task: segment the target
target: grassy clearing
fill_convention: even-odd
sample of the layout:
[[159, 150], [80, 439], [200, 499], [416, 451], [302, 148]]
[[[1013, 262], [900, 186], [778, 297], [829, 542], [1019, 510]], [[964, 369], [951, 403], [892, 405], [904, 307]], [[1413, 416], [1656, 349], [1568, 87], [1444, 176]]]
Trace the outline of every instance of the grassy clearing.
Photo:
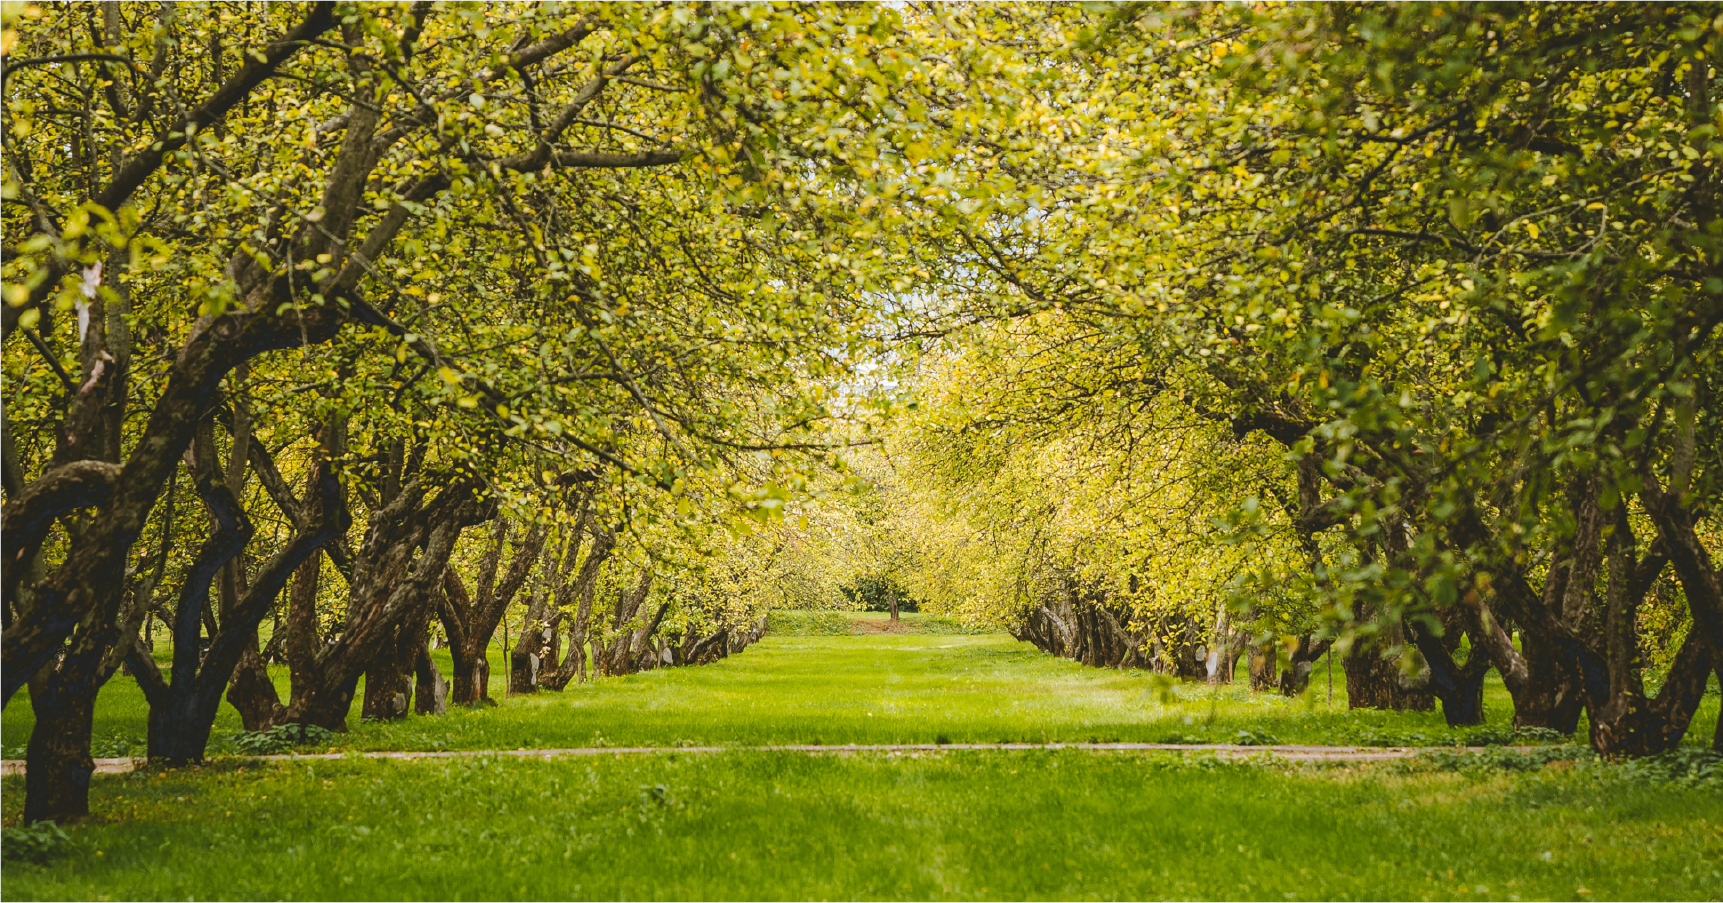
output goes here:
[[[494, 757], [426, 762], [351, 760], [99, 778], [95, 821], [74, 827], [67, 855], [45, 864], [6, 864], [7, 899], [208, 898], [361, 899], [732, 898], [745, 899], [1202, 898], [1275, 899], [1565, 898], [1688, 899], [1713, 896], [1723, 881], [1723, 791], [1652, 783], [1597, 762], [1561, 763], [1534, 771], [1444, 772], [1427, 766], [1327, 768], [1234, 764], [1172, 756], [1060, 752], [818, 756], [743, 752], [696, 756], [669, 752], [649, 757], [525, 761]], [[18, 779], [6, 779], [6, 815], [16, 817]]]
[[772, 633], [781, 636], [811, 636], [866, 635], [885, 633], [939, 635], [978, 635], [991, 633], [986, 630], [967, 627], [952, 619], [918, 613], [901, 613], [899, 622], [891, 621], [888, 614], [879, 612], [813, 611], [777, 611], [770, 614], [769, 628]]
[[[1320, 665], [1304, 699], [1250, 693], [1242, 683], [1220, 688], [1172, 684], [1151, 674], [1093, 669], [1051, 657], [1001, 634], [966, 635], [932, 620], [909, 615], [906, 633], [874, 633], [881, 616], [859, 622], [863, 635], [773, 634], [742, 653], [712, 665], [662, 670], [524, 697], [503, 698], [501, 657], [493, 659], [493, 692], [501, 706], [382, 724], [360, 722], [356, 709], [338, 748], [373, 750], [501, 749], [619, 745], [636, 746], [884, 743], [1101, 741], [1436, 745], [1507, 736], [1512, 704], [1497, 680], [1487, 685], [1488, 730], [1451, 731], [1438, 713], [1346, 711], [1343, 673], [1336, 667], [1333, 703]], [[131, 740], [141, 752], [147, 710], [132, 680], [122, 677], [110, 682], [99, 701], [96, 736]], [[4, 744], [21, 748], [33, 719], [23, 694], [3, 713]], [[1719, 706], [1713, 691], [1688, 734], [1691, 744], [1709, 742]], [[236, 712], [224, 704], [214, 751], [220, 752], [239, 725]]]
[[[182, 772], [96, 777], [92, 819], [40, 844], [61, 854], [45, 863], [6, 862], [7, 899], [187, 898], [1073, 898], [1697, 898], [1723, 885], [1723, 776], [1659, 775], [1654, 768], [1603, 765], [1572, 747], [1552, 747], [1537, 756], [1458, 757], [1436, 751], [1414, 764], [1338, 767], [1219, 762], [1205, 757], [1059, 751], [816, 756], [755, 752], [527, 760], [499, 757], [408, 762], [349, 759], [264, 765], [233, 760]], [[1346, 712], [1342, 679], [1330, 706], [1321, 676], [1304, 700], [1163, 683], [1149, 675], [1082, 668], [997, 635], [970, 635], [912, 618], [906, 632], [882, 633], [872, 620], [848, 626], [864, 634], [780, 631], [739, 655], [705, 668], [671, 669], [503, 702], [500, 707], [356, 727], [338, 743], [348, 749], [485, 749], [617, 745], [1147, 740], [1361, 742], [1454, 741], [1436, 713]], [[132, 683], [120, 679], [103, 692], [97, 734], [143, 730], [144, 707]], [[30, 717], [26, 701], [5, 711], [6, 742], [22, 744]], [[0, 812], [15, 825], [22, 803], [22, 780], [0, 783]], [[1505, 727], [1508, 702], [1497, 686], [1489, 701], [1493, 728]], [[1708, 738], [1717, 708], [1712, 698], [1692, 737]], [[238, 728], [229, 708], [221, 730]]]
[[[1096, 670], [1046, 656], [1002, 636], [882, 635], [864, 636], [777, 636], [725, 661], [701, 668], [664, 670], [510, 701], [498, 709], [359, 727], [346, 744], [361, 749], [485, 749], [614, 745], [837, 743], [1232, 740], [1242, 733], [1289, 742], [1337, 742], [1374, 736], [1445, 738], [1449, 733], [1435, 713], [1347, 713], [1338, 697], [1333, 709], [1314, 696], [1300, 701], [1252, 693], [1240, 686], [1219, 689], [1158, 683], [1149, 675]], [[1503, 727], [1510, 710], [1503, 704], [1495, 714]]]

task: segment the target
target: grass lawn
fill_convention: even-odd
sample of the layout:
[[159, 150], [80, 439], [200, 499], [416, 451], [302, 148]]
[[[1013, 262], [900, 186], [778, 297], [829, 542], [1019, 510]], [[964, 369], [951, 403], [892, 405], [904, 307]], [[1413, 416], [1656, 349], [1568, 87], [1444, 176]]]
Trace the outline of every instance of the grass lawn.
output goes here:
[[[1450, 731], [1439, 712], [1347, 711], [1343, 673], [1337, 665], [1331, 704], [1321, 663], [1304, 699], [1250, 693], [1242, 680], [1229, 686], [1179, 685], [1145, 672], [1096, 669], [1051, 657], [1005, 635], [942, 632], [941, 621], [908, 615], [899, 632], [885, 632], [884, 615], [853, 620], [859, 634], [803, 635], [775, 633], [736, 656], [705, 667], [666, 669], [523, 697], [505, 698], [502, 656], [493, 649], [491, 693], [501, 706], [384, 723], [360, 722], [357, 701], [339, 748], [371, 750], [509, 749], [550, 747], [882, 743], [1098, 741], [1438, 745], [1458, 742], [1477, 730]], [[96, 727], [98, 754], [142, 753], [148, 708], [131, 678], [115, 677], [99, 698]], [[24, 745], [33, 719], [26, 693], [18, 696], [0, 720], [5, 747], [16, 752]], [[1505, 735], [1513, 709], [1494, 674], [1486, 688], [1486, 711], [1495, 733]], [[1708, 744], [1719, 709], [1714, 690], [1687, 735], [1689, 744]], [[224, 702], [211, 753], [221, 753], [240, 723], [236, 712]], [[285, 696], [286, 670], [274, 674]]]
[[[1463, 759], [1437, 750], [1419, 761], [1352, 766], [1218, 761], [1205, 756], [1061, 751], [809, 755], [741, 750], [699, 755], [675, 751], [679, 744], [729, 744], [1149, 740], [1439, 744], [1457, 739], [1436, 713], [1346, 712], [1341, 674], [1330, 705], [1320, 667], [1310, 695], [1295, 701], [1234, 687], [1174, 686], [1146, 674], [1082, 668], [998, 635], [964, 634], [915, 618], [892, 630], [876, 619], [804, 634], [781, 633], [710, 667], [670, 669], [502, 702], [500, 706], [383, 725], [357, 721], [338, 749], [500, 749], [610, 745], [670, 746], [659, 754], [534, 760], [497, 757], [409, 761], [348, 759], [271, 763], [219, 760], [205, 769], [96, 776], [92, 819], [73, 827], [57, 859], [4, 864], [5, 899], [354, 898], [1409, 898], [1713, 899], [1723, 887], [1723, 773], [1694, 757], [1675, 779], [1640, 766], [1603, 764], [1573, 747]], [[97, 736], [143, 738], [144, 708], [134, 684], [121, 677], [103, 691]], [[23, 745], [32, 717], [23, 695], [3, 714], [6, 745]], [[15, 825], [22, 806], [22, 779], [0, 782], [0, 815]], [[1709, 739], [1718, 709], [1713, 695], [1689, 736], [1693, 745]], [[1504, 728], [1511, 709], [1498, 684], [1488, 702], [1492, 726]], [[219, 750], [238, 719], [224, 706]]]
[[[95, 820], [72, 828], [72, 849], [48, 864], [5, 864], [6, 899], [588, 899], [1011, 899], [1205, 898], [1236, 899], [1693, 899], [1714, 897], [1723, 885], [1723, 792], [1650, 782], [1596, 761], [1566, 762], [1528, 772], [1487, 769], [1456, 774], [1423, 766], [1294, 767], [1148, 755], [1062, 751], [815, 756], [755, 751], [696, 756], [669, 751], [651, 756], [530, 761], [496, 757], [410, 762], [348, 759], [98, 778]], [[5, 811], [15, 817], [19, 787], [8, 778]]]

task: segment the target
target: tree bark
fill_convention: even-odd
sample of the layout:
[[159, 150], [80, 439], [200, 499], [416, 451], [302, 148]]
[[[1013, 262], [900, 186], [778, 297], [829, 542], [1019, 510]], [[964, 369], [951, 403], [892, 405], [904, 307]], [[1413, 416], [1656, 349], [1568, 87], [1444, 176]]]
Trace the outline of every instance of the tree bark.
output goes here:
[[1249, 646], [1249, 663], [1250, 689], [1254, 692], [1266, 692], [1276, 689], [1278, 682], [1277, 642], [1271, 638], [1262, 643]]
[[414, 668], [415, 679], [414, 708], [417, 715], [446, 715], [449, 689], [449, 682], [443, 678], [433, 658], [432, 659], [428, 641], [419, 647]]
[[477, 599], [469, 596], [464, 585], [452, 571], [443, 576], [444, 602], [439, 608], [454, 658], [453, 704], [470, 705], [489, 702], [487, 650], [503, 614], [537, 563], [546, 538], [545, 527], [535, 524], [521, 542], [500, 581], [497, 576], [511, 526], [506, 519], [499, 518], [480, 568]]
[[593, 607], [598, 580], [604, 566], [615, 548], [616, 538], [614, 531], [604, 527], [597, 527], [589, 550], [574, 581], [559, 589], [558, 608], [565, 611], [569, 602], [577, 599], [577, 609], [569, 628], [568, 648], [564, 659], [548, 679], [541, 674], [541, 684], [560, 691], [577, 678], [582, 684], [587, 680], [586, 655]]
[[[175, 623], [174, 656], [170, 680], [164, 679], [153, 660], [135, 643], [130, 644], [126, 657], [150, 707], [149, 755], [151, 760], [176, 767], [202, 761], [222, 696], [245, 654], [257, 657], [256, 630], [293, 573], [320, 553], [321, 547], [346, 529], [349, 519], [334, 470], [322, 467], [317, 488], [319, 517], [301, 530], [259, 570], [257, 578], [235, 604], [220, 632], [210, 638], [207, 652], [199, 656], [201, 600], [206, 599], [216, 575], [250, 537], [251, 527], [225, 484], [215, 480], [204, 457], [193, 477], [220, 529], [207, 539], [182, 587]], [[272, 683], [266, 696], [259, 690], [251, 695], [257, 699], [274, 697]]]
[[1349, 709], [1369, 708], [1402, 711], [1408, 710], [1427, 711], [1434, 707], [1434, 697], [1426, 690], [1408, 690], [1402, 683], [1399, 662], [1382, 658], [1380, 641], [1360, 641], [1355, 644], [1344, 661], [1345, 677]]
[[94, 703], [98, 687], [89, 682], [59, 680], [51, 674], [40, 693], [32, 686], [32, 705], [37, 717], [28, 742], [23, 822], [54, 821], [64, 824], [89, 815], [88, 793], [94, 766], [90, 751]]
[[411, 614], [395, 629], [393, 637], [385, 643], [366, 671], [366, 686], [362, 706], [362, 717], [378, 720], [393, 720], [404, 718], [411, 709], [420, 655], [429, 643], [428, 631], [431, 606], [421, 603], [415, 605]]
[[1309, 678], [1315, 662], [1328, 652], [1333, 643], [1332, 639], [1315, 640], [1309, 633], [1300, 636], [1297, 645], [1290, 651], [1287, 669], [1280, 674], [1279, 685], [1281, 694], [1289, 698], [1299, 696], [1308, 688]]
[[537, 692], [540, 672], [547, 667], [554, 667], [556, 653], [550, 647], [550, 636], [555, 629], [550, 609], [550, 584], [560, 576], [559, 565], [567, 556], [569, 540], [565, 538], [561, 549], [553, 550], [547, 547], [518, 638], [510, 653], [510, 692], [516, 695]]
[[[1618, 507], [1608, 562], [1608, 590], [1603, 632], [1610, 679], [1607, 699], [1590, 701], [1590, 737], [1593, 748], [1605, 756], [1646, 756], [1669, 751], [1679, 746], [1702, 700], [1706, 684], [1717, 660], [1713, 646], [1718, 582], [1707, 551], [1699, 542], [1678, 502], [1660, 486], [1655, 474], [1646, 474], [1641, 493], [1660, 535], [1643, 560], [1637, 557], [1637, 543], [1624, 509]], [[1665, 566], [1673, 561], [1688, 598], [1694, 621], [1656, 698], [1648, 698], [1642, 681], [1637, 611]], [[1686, 477], [1677, 470], [1677, 482]]]
[[296, 691], [285, 720], [343, 732], [358, 679], [398, 636], [400, 625], [434, 602], [437, 583], [444, 579], [446, 566], [461, 530], [494, 516], [494, 504], [476, 499], [477, 482], [466, 477], [449, 482], [433, 498], [425, 499], [426, 475], [421, 474], [404, 487], [398, 497], [372, 514], [366, 540], [356, 560], [365, 564], [351, 588], [347, 620], [339, 639], [317, 651], [302, 695]]
[[1421, 623], [1408, 620], [1407, 627], [1430, 669], [1429, 692], [1441, 701], [1444, 717], [1450, 727], [1485, 724], [1482, 687], [1489, 668], [1489, 657], [1481, 646], [1474, 645], [1465, 665], [1456, 664], [1449, 649]]

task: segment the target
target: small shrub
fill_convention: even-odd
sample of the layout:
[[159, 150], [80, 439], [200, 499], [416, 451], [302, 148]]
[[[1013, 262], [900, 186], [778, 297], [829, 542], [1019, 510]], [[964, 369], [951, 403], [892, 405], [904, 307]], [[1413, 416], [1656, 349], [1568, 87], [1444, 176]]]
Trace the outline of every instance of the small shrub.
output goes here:
[[1432, 738], [1422, 733], [1411, 733], [1399, 734], [1369, 730], [1362, 730], [1348, 734], [1351, 745], [1373, 747], [1406, 747], [1430, 745]]
[[1539, 770], [1553, 762], [1568, 762], [1595, 757], [1589, 748], [1576, 745], [1542, 747], [1525, 752], [1503, 747], [1490, 747], [1474, 752], [1460, 749], [1438, 748], [1423, 751], [1403, 765], [1406, 771], [1430, 770], [1467, 773], [1506, 772], [1529, 772]]
[[1263, 746], [1276, 745], [1280, 742], [1277, 737], [1272, 734], [1245, 729], [1237, 732], [1231, 740], [1233, 744], [1243, 746]]
[[1465, 734], [1463, 745], [1471, 747], [1506, 746], [1512, 743], [1515, 735], [1512, 731], [1497, 727], [1484, 727]]
[[91, 754], [93, 758], [124, 758], [143, 753], [147, 748], [147, 742], [139, 738], [129, 738], [113, 735], [106, 738], [93, 738], [91, 744]]
[[256, 732], [242, 732], [235, 736], [232, 742], [234, 750], [243, 755], [266, 755], [287, 753], [295, 746], [307, 746], [324, 745], [333, 741], [335, 735], [329, 730], [315, 726], [289, 723]]
[[1372, 730], [1364, 730], [1353, 733], [1349, 738], [1352, 745], [1372, 747], [1390, 747], [1399, 745], [1398, 737]]
[[1535, 743], [1561, 743], [1568, 739], [1568, 736], [1554, 729], [1536, 726], [1529, 726], [1516, 729], [1513, 733], [1514, 740]]
[[65, 855], [71, 851], [72, 843], [71, 837], [53, 821], [43, 821], [33, 825], [0, 829], [0, 859], [42, 864]]
[[1619, 767], [1623, 776], [1649, 783], [1678, 785], [1698, 789], [1723, 790], [1723, 754], [1702, 748], [1684, 747], [1656, 756], [1621, 761]]

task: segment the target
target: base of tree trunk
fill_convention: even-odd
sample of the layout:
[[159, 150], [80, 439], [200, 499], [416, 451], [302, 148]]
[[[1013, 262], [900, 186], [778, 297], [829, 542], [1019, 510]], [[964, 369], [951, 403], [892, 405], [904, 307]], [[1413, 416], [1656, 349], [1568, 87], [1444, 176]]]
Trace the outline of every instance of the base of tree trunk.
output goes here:
[[457, 659], [452, 680], [450, 703], [459, 706], [465, 706], [489, 702], [488, 693], [489, 667], [488, 662], [482, 655], [472, 658], [470, 665]]
[[1528, 674], [1526, 686], [1514, 696], [1514, 728], [1546, 728], [1565, 735], [1574, 734], [1585, 705], [1580, 682], [1571, 665], [1561, 659], [1553, 643], [1522, 631], [1521, 638], [1522, 652]]
[[90, 754], [95, 689], [65, 691], [51, 677], [41, 692], [32, 700], [37, 717], [28, 742], [26, 756], [24, 822], [53, 821], [63, 824], [89, 815], [89, 788], [95, 765]]
[[320, 727], [333, 732], [344, 733], [348, 730], [346, 721], [357, 689], [357, 676], [342, 686], [322, 684], [307, 687], [304, 694], [295, 696], [282, 723], [295, 723]]
[[539, 657], [531, 653], [524, 653], [517, 650], [512, 652], [510, 658], [510, 692], [515, 695], [533, 694], [538, 689], [540, 666]]
[[1308, 661], [1294, 663], [1279, 675], [1279, 692], [1284, 696], [1290, 698], [1296, 697], [1305, 692], [1309, 685], [1309, 680], [1315, 663]]
[[379, 662], [366, 673], [366, 684], [362, 708], [362, 717], [367, 719], [392, 720], [405, 717], [410, 710], [413, 690], [408, 674], [391, 662]]
[[1590, 737], [1592, 748], [1604, 757], [1643, 757], [1671, 751], [1679, 746], [1688, 726], [1686, 722], [1676, 723], [1644, 698], [1632, 697], [1626, 700], [1619, 700], [1594, 713], [1591, 720]]
[[427, 649], [422, 649], [415, 664], [414, 711], [421, 715], [442, 715], [447, 713], [450, 683], [441, 676], [439, 669]]
[[240, 714], [244, 730], [254, 732], [264, 730], [279, 724], [286, 711], [269, 676], [265, 659], [252, 647], [245, 651], [236, 667], [227, 695], [228, 700]]
[[177, 767], [201, 764], [204, 760], [213, 722], [199, 718], [190, 694], [181, 693], [150, 710], [148, 722], [147, 754], [151, 763]]
[[1431, 711], [1435, 706], [1435, 697], [1427, 691], [1405, 689], [1401, 684], [1398, 663], [1383, 659], [1374, 645], [1359, 644], [1345, 660], [1345, 676], [1349, 709], [1366, 708], [1399, 711]]
[[1272, 640], [1250, 648], [1249, 668], [1250, 680], [1250, 689], [1255, 692], [1266, 692], [1275, 689], [1278, 683], [1276, 648], [1276, 643]]
[[1513, 723], [1514, 729], [1535, 728], [1553, 730], [1566, 736], [1576, 732], [1579, 719], [1584, 709], [1583, 701], [1579, 688], [1561, 674], [1532, 671], [1528, 679], [1529, 686], [1514, 698], [1515, 709]]

